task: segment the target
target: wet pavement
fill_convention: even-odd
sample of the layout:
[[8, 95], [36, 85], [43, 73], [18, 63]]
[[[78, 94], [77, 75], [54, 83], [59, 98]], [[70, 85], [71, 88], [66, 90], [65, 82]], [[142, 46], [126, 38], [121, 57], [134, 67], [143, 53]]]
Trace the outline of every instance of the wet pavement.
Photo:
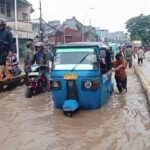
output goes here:
[[119, 94], [115, 93], [111, 98], [109, 102], [103, 107], [99, 109], [91, 111], [81, 111], [79, 112], [71, 118], [65, 117], [60, 110], [54, 109], [52, 101], [50, 99], [50, 95], [49, 93], [36, 96], [30, 99], [25, 99], [25, 87], [19, 87], [13, 91], [9, 92], [0, 93], [0, 150], [150, 150], [150, 119], [146, 96], [145, 95], [136, 76], [133, 72], [133, 70], [128, 70], [128, 92], [124, 94]]

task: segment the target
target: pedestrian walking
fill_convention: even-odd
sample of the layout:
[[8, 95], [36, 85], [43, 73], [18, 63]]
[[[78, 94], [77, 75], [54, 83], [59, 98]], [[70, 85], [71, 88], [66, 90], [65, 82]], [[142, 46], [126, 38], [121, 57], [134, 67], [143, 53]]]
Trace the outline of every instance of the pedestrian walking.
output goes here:
[[31, 62], [33, 58], [35, 51], [32, 41], [28, 41], [26, 44], [26, 48], [24, 56], [24, 70], [27, 76], [28, 72], [30, 72], [31, 64]]
[[131, 45], [128, 44], [125, 49], [124, 54], [125, 58], [128, 63], [129, 68], [133, 67], [132, 66], [132, 57], [133, 55], [135, 59], [135, 54], [133, 50]]
[[144, 57], [145, 59], [145, 54], [143, 49], [142, 48], [141, 46], [137, 52], [138, 60], [138, 64], [142, 63], [140, 64], [144, 63], [143, 62]]
[[127, 72], [126, 74], [127, 61], [124, 59], [122, 54], [121, 53], [117, 53], [115, 57], [116, 59], [116, 60], [112, 62], [112, 67], [114, 68], [111, 70], [115, 72], [115, 77], [116, 83], [118, 90], [120, 93], [128, 91], [127, 90]]

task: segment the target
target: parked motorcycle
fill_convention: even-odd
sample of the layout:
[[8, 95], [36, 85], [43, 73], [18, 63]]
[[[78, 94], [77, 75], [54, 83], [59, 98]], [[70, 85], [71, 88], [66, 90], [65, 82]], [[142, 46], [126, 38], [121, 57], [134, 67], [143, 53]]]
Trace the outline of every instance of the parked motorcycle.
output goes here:
[[32, 65], [31, 67], [31, 71], [32, 72], [28, 73], [27, 80], [27, 85], [26, 96], [27, 98], [31, 98], [33, 95], [46, 92], [48, 89], [47, 79], [44, 75], [44, 72], [49, 70], [48, 69], [46, 66], [44, 66]]

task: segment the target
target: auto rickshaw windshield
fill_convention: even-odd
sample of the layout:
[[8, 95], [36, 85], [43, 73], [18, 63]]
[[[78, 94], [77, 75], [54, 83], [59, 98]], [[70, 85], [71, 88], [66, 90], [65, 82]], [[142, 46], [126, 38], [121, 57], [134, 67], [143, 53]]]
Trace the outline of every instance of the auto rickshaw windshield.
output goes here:
[[96, 54], [94, 51], [94, 48], [65, 48], [67, 49], [63, 48], [60, 48], [56, 50], [56, 54], [54, 58], [54, 68], [58, 68], [58, 64], [59, 66], [59, 67], [63, 65], [65, 65], [66, 67], [66, 64], [69, 68], [73, 68], [76, 65], [77, 68], [83, 66], [81, 67], [86, 66], [90, 66], [90, 68], [96, 68], [97, 65], [98, 67], [98, 62]]
[[[94, 49], [89, 48], [81, 49], [83, 48], [77, 49], [77, 48], [75, 49], [59, 49], [56, 51], [56, 55], [54, 60], [55, 62], [55, 64], [79, 64], [77, 63], [86, 64], [90, 64], [97, 63], [96, 54], [94, 53]], [[81, 60], [85, 57], [85, 58], [82, 62]]]

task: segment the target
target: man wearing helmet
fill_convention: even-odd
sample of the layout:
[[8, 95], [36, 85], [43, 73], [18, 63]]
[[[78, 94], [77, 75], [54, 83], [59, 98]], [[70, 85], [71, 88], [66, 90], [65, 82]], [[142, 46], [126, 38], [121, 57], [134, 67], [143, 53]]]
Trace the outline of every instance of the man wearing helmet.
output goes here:
[[[35, 53], [31, 62], [31, 66], [32, 65], [35, 63], [42, 66], [47, 66], [45, 67], [49, 68], [49, 64], [48, 60], [47, 55], [45, 52], [45, 47], [43, 43], [41, 42], [37, 42], [35, 45], [36, 53]], [[47, 79], [48, 83], [48, 86], [50, 86], [50, 81], [49, 83], [50, 76], [49, 72], [47, 69], [44, 73], [44, 75]]]
[[45, 48], [43, 43], [41, 42], [37, 42], [35, 45], [36, 52], [34, 56], [33, 57], [31, 64], [34, 64], [35, 63], [39, 65], [44, 65], [48, 64], [47, 56], [45, 52]]
[[13, 38], [12, 33], [8, 30], [6, 28], [6, 21], [4, 19], [0, 18], [0, 80], [4, 79], [3, 78], [3, 75], [4, 71], [6, 76], [7, 76], [7, 72], [6, 74], [7, 71], [5, 71], [6, 62], [6, 58], [8, 53], [8, 51], [12, 51], [13, 49]]

